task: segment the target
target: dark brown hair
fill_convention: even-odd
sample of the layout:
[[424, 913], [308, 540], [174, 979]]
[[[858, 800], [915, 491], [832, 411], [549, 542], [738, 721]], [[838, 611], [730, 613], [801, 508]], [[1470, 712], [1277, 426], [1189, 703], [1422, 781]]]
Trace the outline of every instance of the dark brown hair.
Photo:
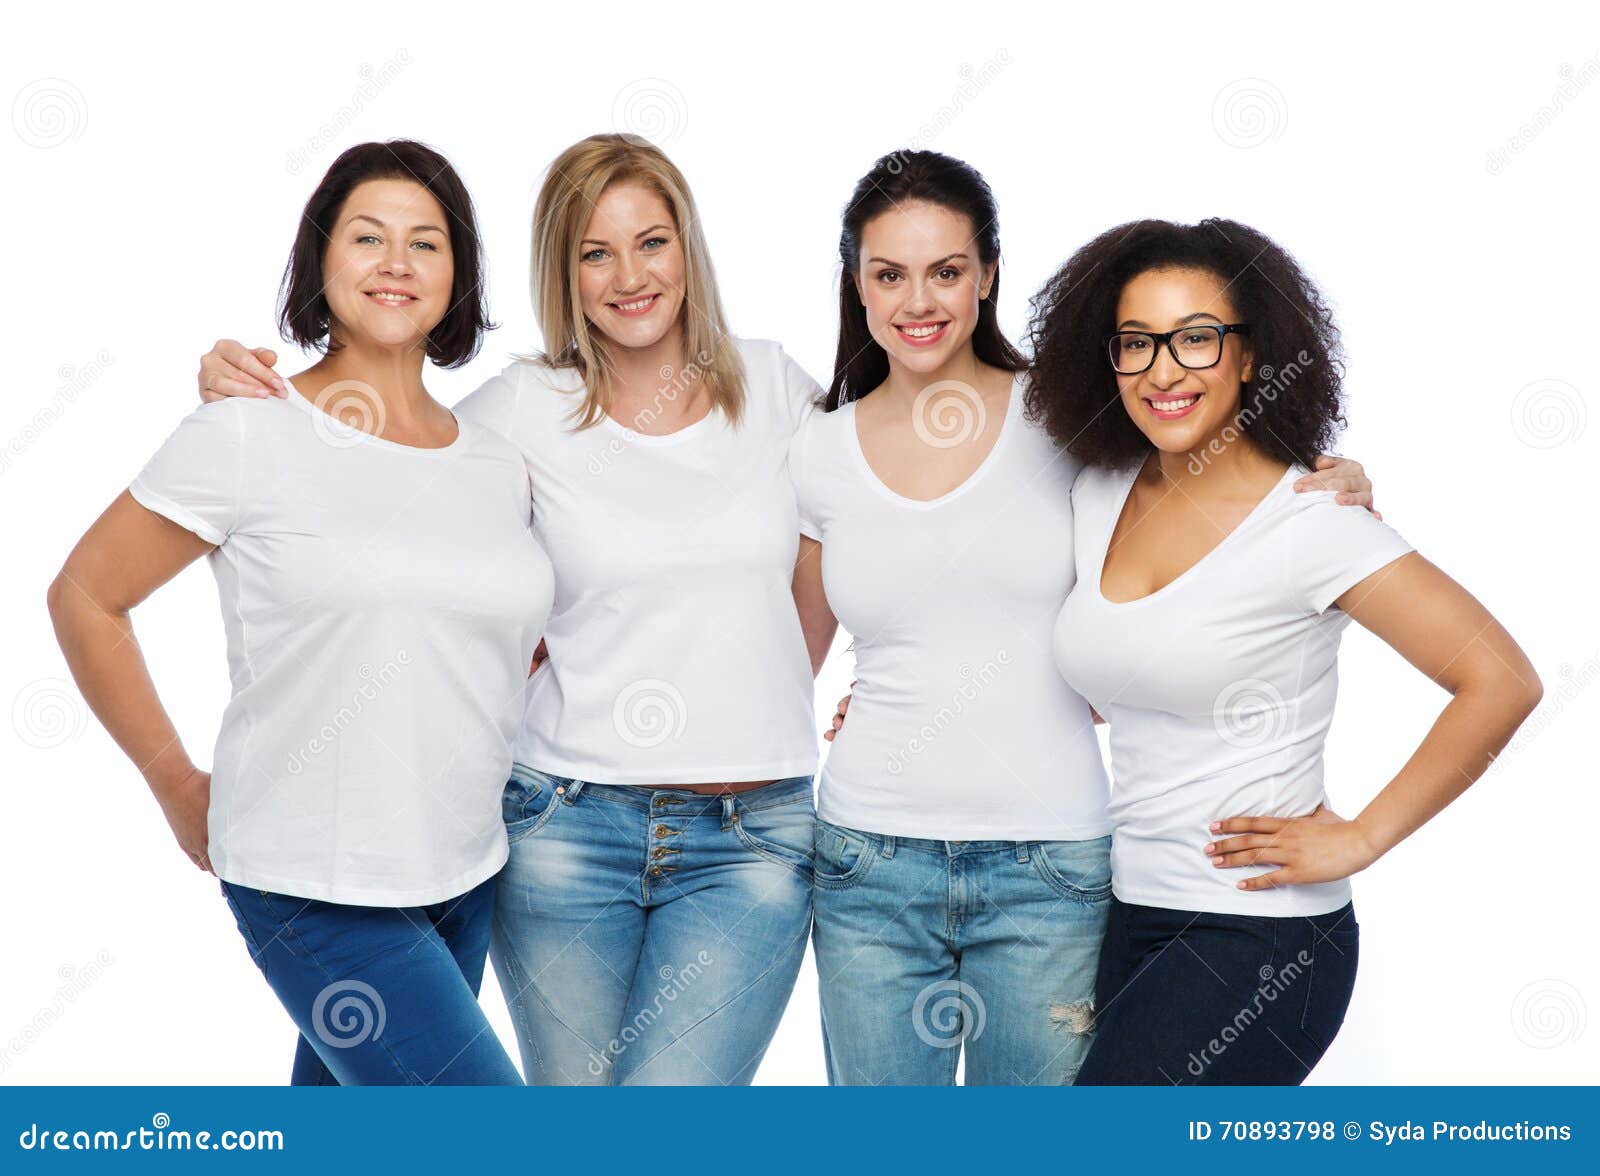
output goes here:
[[366, 180], [399, 179], [414, 181], [433, 195], [446, 214], [454, 265], [449, 310], [428, 335], [427, 355], [434, 363], [447, 368], [461, 367], [477, 354], [486, 331], [494, 327], [488, 318], [481, 242], [471, 198], [455, 170], [440, 153], [414, 140], [399, 139], [355, 145], [338, 156], [307, 201], [280, 288], [278, 320], [283, 337], [305, 348], [327, 352], [338, 348], [330, 339], [331, 313], [325, 294], [323, 259], [340, 210], [352, 191]]
[[[839, 248], [842, 271], [840, 285], [840, 322], [834, 374], [825, 405], [830, 412], [846, 401], [861, 398], [888, 379], [888, 354], [871, 336], [864, 307], [852, 278], [859, 268], [862, 231], [869, 222], [882, 213], [910, 201], [926, 201], [966, 217], [971, 224], [982, 265], [998, 264], [1000, 251], [997, 202], [980, 172], [960, 160], [933, 151], [899, 151], [881, 157], [859, 181], [844, 211]], [[981, 301], [972, 339], [975, 355], [986, 364], [1012, 372], [1024, 370], [1027, 362], [1000, 330], [996, 312], [999, 290], [998, 267], [987, 297]]]

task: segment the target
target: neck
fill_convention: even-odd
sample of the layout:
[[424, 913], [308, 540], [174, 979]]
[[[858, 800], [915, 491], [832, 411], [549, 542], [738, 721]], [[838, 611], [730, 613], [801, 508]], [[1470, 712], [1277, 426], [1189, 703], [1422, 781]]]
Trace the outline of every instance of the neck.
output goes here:
[[1281, 465], [1248, 439], [1235, 425], [1207, 439], [1204, 443], [1188, 451], [1157, 451], [1157, 462], [1162, 478], [1187, 491], [1222, 496], [1238, 490], [1249, 495], [1257, 489], [1262, 478], [1270, 471], [1281, 473]]
[[365, 395], [368, 388], [383, 403], [387, 421], [403, 424], [425, 417], [434, 403], [423, 384], [422, 373], [425, 350], [421, 344], [396, 347], [375, 344], [369, 340], [341, 341], [343, 345], [296, 378], [307, 385], [306, 391], [314, 400], [319, 391], [345, 380], [365, 387], [359, 390]]
[[684, 343], [681, 324], [676, 324], [656, 342], [644, 347], [622, 347], [608, 341], [608, 355], [614, 374], [614, 391], [620, 399], [631, 400], [654, 397], [664, 386], [678, 386], [685, 366]]
[[980, 381], [986, 366], [979, 359], [969, 342], [936, 370], [924, 373], [911, 370], [898, 361], [893, 354], [889, 354], [889, 374], [879, 393], [910, 408], [920, 394], [933, 384], [947, 381], [963, 384], [981, 392]]

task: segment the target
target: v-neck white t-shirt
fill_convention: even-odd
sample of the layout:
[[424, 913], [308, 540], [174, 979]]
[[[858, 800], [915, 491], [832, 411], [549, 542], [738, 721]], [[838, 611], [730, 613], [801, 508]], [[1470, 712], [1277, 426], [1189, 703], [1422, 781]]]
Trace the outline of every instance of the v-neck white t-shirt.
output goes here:
[[1339, 639], [1350, 618], [1332, 603], [1348, 589], [1412, 550], [1400, 535], [1363, 508], [1336, 505], [1333, 492], [1295, 493], [1292, 483], [1310, 471], [1292, 466], [1237, 528], [1177, 579], [1149, 596], [1123, 603], [1107, 601], [1100, 588], [1107, 547], [1140, 467], [1127, 470], [1085, 469], [1074, 488], [1080, 580], [1061, 611], [1055, 631], [1055, 653], [1063, 675], [1108, 720], [1112, 763], [1113, 889], [1119, 900], [1158, 908], [1266, 916], [1314, 915], [1339, 910], [1352, 896], [1348, 880], [1240, 892], [1238, 881], [1273, 870], [1273, 865], [1218, 869], [1203, 852], [1212, 820], [1236, 816], [1299, 816], [1324, 803], [1323, 748], [1335, 709]]
[[135, 500], [216, 545], [208, 559], [219, 586], [232, 688], [213, 757], [207, 850], [217, 877], [236, 884], [337, 903], [390, 907], [424, 905], [459, 896], [498, 872], [509, 852], [500, 806], [530, 661], [554, 593], [551, 565], [530, 531], [531, 491], [521, 455], [506, 440], [464, 418], [454, 443], [434, 450], [400, 445], [343, 425], [292, 389], [286, 399], [231, 398], [201, 407], [182, 421], [129, 487]]
[[1079, 466], [1023, 415], [1024, 384], [1015, 380], [1003, 423], [989, 455], [961, 485], [938, 499], [922, 501], [895, 494], [872, 471], [858, 440], [855, 403], [811, 417], [790, 452], [804, 533], [821, 542], [823, 583], [831, 608], [853, 640], [857, 679], [847, 720], [832, 744], [819, 783], [818, 813], [826, 821], [879, 834], [951, 840], [1083, 840], [1108, 833], [1105, 774], [1088, 706], [1061, 677], [1052, 661], [1051, 628], [1074, 582], [1072, 484]]
[[638, 434], [606, 415], [593, 427], [576, 430], [571, 419], [584, 394], [579, 374], [533, 362], [516, 362], [463, 400], [456, 411], [508, 437], [524, 455], [534, 491], [534, 530], [555, 564], [555, 598], [545, 635], [550, 660], [529, 680], [526, 713], [515, 748], [516, 762], [538, 770], [600, 783], [647, 786], [777, 779], [813, 773], [817, 758], [812, 672], [791, 588], [801, 531], [786, 462], [791, 439], [822, 391], [773, 341], [736, 340], [747, 373], [744, 417], [736, 427], [719, 411], [667, 436]]

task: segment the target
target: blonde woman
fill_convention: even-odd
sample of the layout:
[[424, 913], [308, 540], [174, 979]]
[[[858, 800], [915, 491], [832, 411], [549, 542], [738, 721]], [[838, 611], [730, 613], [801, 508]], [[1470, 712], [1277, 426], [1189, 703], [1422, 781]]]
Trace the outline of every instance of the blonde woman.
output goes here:
[[[730, 337], [694, 202], [680, 172], [657, 148], [632, 135], [597, 135], [577, 143], [555, 160], [535, 206], [531, 286], [546, 352], [514, 363], [459, 404], [457, 414], [498, 431], [522, 450], [535, 492], [535, 531], [555, 565], [555, 600], [546, 631], [548, 659], [533, 676], [503, 804], [512, 855], [499, 880], [492, 955], [513, 1015], [529, 1084], [729, 1084], [750, 1082], [793, 989], [811, 923], [813, 671], [833, 633], [814, 600], [792, 596], [800, 523], [785, 460], [790, 440], [822, 391], [776, 344]], [[224, 340], [201, 362], [203, 395], [265, 395], [282, 383], [269, 368], [276, 356]]]

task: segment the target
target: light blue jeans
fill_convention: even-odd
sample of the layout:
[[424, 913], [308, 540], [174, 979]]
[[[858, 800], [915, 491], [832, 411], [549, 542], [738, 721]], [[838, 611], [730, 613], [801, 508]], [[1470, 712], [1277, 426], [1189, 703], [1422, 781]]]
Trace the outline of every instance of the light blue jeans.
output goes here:
[[811, 925], [812, 779], [800, 776], [727, 796], [701, 795], [680, 789], [606, 785], [554, 776], [516, 765], [503, 797], [511, 856], [499, 879], [490, 955], [511, 1010], [529, 1085], [632, 1084], [721, 1085], [750, 1084], [793, 990]]
[[958, 1056], [964, 1046], [968, 1084], [1071, 1085], [1092, 1041], [1096, 968], [1111, 898], [1109, 836], [1085, 841], [941, 841], [880, 835], [817, 821], [814, 866], [815, 948], [829, 1082], [838, 1085], [949, 1085], [955, 1082]]

